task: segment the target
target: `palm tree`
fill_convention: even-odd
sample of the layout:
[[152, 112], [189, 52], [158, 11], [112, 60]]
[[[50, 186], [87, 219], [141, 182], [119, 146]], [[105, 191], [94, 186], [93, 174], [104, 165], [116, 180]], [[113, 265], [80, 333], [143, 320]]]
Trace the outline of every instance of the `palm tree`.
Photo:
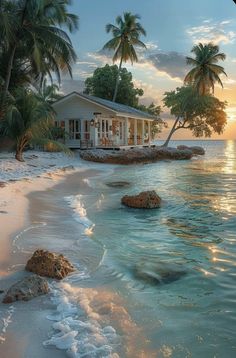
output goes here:
[[219, 47], [211, 43], [205, 44], [200, 43], [192, 48], [191, 52], [195, 54], [195, 58], [190, 57], [186, 57], [187, 63], [193, 67], [190, 71], [186, 76], [184, 80], [185, 84], [189, 84], [194, 86], [200, 94], [204, 94], [209, 93], [212, 89], [212, 93], [214, 93], [214, 87], [215, 83], [219, 83], [223, 89], [223, 85], [219, 75], [223, 74], [227, 76], [225, 72], [223, 67], [217, 64], [220, 60], [224, 61], [227, 56], [223, 53], [219, 53]]
[[14, 101], [9, 105], [4, 117], [0, 122], [0, 131], [2, 136], [6, 136], [15, 142], [16, 148], [15, 158], [19, 161], [24, 161], [23, 156], [23, 151], [28, 144], [32, 143], [45, 144], [52, 143], [61, 149], [66, 151], [65, 146], [52, 140], [51, 133], [51, 129], [53, 125], [54, 112], [50, 104], [45, 101], [31, 91], [26, 89], [20, 88], [16, 93]]
[[72, 31], [78, 28], [78, 19], [76, 15], [67, 12], [66, 7], [70, 4], [70, 0], [18, 0], [13, 2], [9, 0], [0, 0], [0, 44], [4, 49], [4, 54], [8, 61], [8, 64], [5, 72], [4, 85], [2, 90], [3, 94], [3, 99], [6, 98], [10, 83], [15, 59], [20, 59], [23, 68], [30, 69], [31, 75], [36, 78], [47, 75], [52, 78], [52, 72], [55, 72], [60, 81], [60, 73], [67, 71], [71, 74], [71, 68], [72, 64], [76, 59], [76, 55], [69, 37], [63, 28]]
[[41, 100], [45, 101], [50, 104], [59, 99], [63, 96], [62, 93], [59, 93], [59, 87], [57, 84], [53, 83], [49, 85], [48, 86], [47, 80], [45, 77], [42, 82], [40, 87], [37, 90], [37, 94], [36, 94], [39, 98]]
[[138, 62], [137, 54], [135, 50], [135, 46], [146, 48], [145, 44], [140, 40], [140, 36], [142, 35], [146, 36], [146, 32], [142, 26], [138, 21], [140, 18], [139, 14], [134, 15], [129, 12], [125, 12], [122, 19], [121, 15], [116, 18], [116, 25], [110, 24], [106, 24], [106, 32], [108, 33], [112, 32], [113, 38], [104, 45], [103, 49], [114, 50], [113, 63], [120, 60], [114, 93], [113, 96], [113, 101], [116, 101], [117, 93], [118, 89], [120, 72], [122, 65], [123, 61], [127, 62], [129, 59], [133, 65], [133, 62]]

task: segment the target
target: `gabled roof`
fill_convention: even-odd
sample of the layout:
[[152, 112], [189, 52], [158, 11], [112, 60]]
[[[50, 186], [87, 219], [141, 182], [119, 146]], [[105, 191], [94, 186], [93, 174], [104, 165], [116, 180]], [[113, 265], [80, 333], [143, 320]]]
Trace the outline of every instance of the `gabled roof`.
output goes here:
[[75, 95], [89, 101], [111, 110], [117, 114], [121, 114], [128, 115], [134, 117], [148, 119], [156, 119], [156, 117], [147, 113], [132, 107], [111, 101], [97, 97], [84, 94], [77, 92], [74, 91], [54, 102], [53, 105], [61, 102], [74, 95]]

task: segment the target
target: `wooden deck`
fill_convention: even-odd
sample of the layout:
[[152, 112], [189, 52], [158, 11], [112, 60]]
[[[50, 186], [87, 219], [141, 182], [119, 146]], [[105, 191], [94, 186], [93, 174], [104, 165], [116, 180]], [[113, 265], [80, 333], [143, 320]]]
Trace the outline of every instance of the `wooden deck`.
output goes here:
[[148, 143], [142, 144], [138, 144], [136, 145], [132, 144], [126, 145], [122, 145], [114, 144], [114, 143], [110, 141], [105, 144], [102, 144], [94, 146], [92, 140], [80, 140], [82, 141], [67, 142], [65, 143], [69, 148], [74, 149], [79, 149], [83, 150], [92, 149], [114, 150], [127, 150], [135, 148], [145, 148], [150, 147], [155, 145], [153, 145]]
[[142, 145], [123, 145], [107, 146], [98, 146], [94, 147], [97, 149], [110, 150], [127, 150], [135, 148], [146, 148], [155, 146], [156, 145], [148, 144], [144, 144]]

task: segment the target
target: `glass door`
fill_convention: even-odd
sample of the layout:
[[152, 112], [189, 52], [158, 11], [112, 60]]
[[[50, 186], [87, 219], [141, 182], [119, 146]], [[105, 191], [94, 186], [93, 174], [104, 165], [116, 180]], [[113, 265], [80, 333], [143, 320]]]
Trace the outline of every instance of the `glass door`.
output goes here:
[[81, 138], [81, 123], [79, 119], [70, 119], [69, 122], [69, 139], [72, 140], [80, 140]]

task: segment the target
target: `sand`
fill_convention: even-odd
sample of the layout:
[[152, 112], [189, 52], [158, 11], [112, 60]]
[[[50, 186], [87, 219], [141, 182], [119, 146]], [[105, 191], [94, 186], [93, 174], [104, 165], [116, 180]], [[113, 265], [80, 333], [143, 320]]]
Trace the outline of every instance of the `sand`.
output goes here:
[[[36, 190], [38, 192], [47, 190], [57, 184], [63, 181], [68, 175], [77, 171], [84, 171], [87, 167], [76, 157], [67, 157], [60, 153], [47, 153], [29, 152], [26, 156], [26, 163], [19, 163], [12, 158], [12, 153], [0, 154], [0, 243], [1, 247], [0, 252], [0, 289], [5, 291], [15, 282], [28, 274], [24, 272], [25, 256], [15, 249], [16, 241], [19, 234], [29, 226], [29, 203], [28, 194]], [[5, 305], [0, 302], [0, 358], [30, 358], [65, 357], [65, 352], [54, 349], [45, 349], [41, 343], [48, 338], [49, 323], [45, 318], [51, 307], [51, 303], [47, 296], [39, 297], [29, 302], [17, 302], [12, 305]], [[1, 301], [4, 294], [0, 294]], [[29, 330], [29, 324], [33, 325]]]

